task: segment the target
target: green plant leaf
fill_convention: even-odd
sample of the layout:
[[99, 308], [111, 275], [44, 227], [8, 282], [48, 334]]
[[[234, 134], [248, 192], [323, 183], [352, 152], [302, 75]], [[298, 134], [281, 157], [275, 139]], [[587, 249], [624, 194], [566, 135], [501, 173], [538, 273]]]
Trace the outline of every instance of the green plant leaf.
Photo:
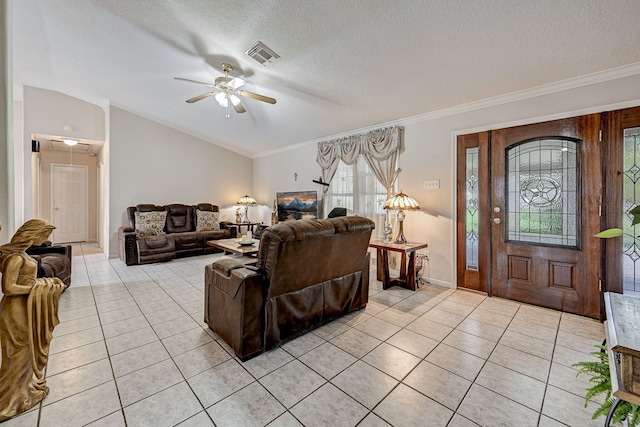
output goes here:
[[594, 237], [603, 238], [608, 238], [617, 237], [623, 235], [623, 230], [619, 228], [613, 228], [605, 230], [604, 230], [594, 235]]
[[[580, 368], [577, 375], [585, 373], [592, 375], [588, 382], [593, 385], [587, 389], [585, 400], [585, 409], [591, 401], [593, 404], [592, 398], [601, 394], [605, 394], [604, 402], [595, 410], [592, 416], [594, 420], [599, 417], [607, 415], [616, 398], [611, 395], [611, 381], [608, 360], [607, 346], [597, 345], [595, 347], [600, 350], [589, 353], [599, 360], [593, 361], [584, 361], [578, 362], [572, 365], [573, 367]], [[640, 427], [640, 408], [628, 402], [623, 401], [616, 409], [612, 420], [614, 424], [626, 419], [629, 427]]]
[[629, 213], [633, 215], [632, 226], [634, 226], [639, 223], [640, 223], [640, 205], [639, 205], [630, 210]]

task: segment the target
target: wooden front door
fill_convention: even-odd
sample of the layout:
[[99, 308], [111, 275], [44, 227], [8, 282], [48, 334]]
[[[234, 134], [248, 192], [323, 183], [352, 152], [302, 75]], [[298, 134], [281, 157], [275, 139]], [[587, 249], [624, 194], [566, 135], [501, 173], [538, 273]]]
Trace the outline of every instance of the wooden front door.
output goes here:
[[601, 166], [599, 144], [600, 114], [586, 116], [492, 131], [491, 225], [492, 267], [491, 279], [493, 295], [596, 318], [600, 318], [599, 262], [600, 240], [592, 236], [600, 230], [599, 210]]
[[[487, 139], [488, 155], [478, 168], [490, 175], [484, 188], [481, 183], [477, 193], [489, 195], [488, 207], [479, 218], [479, 229], [486, 228], [488, 237], [477, 249], [486, 252], [488, 261], [478, 263], [479, 278], [487, 277], [487, 294], [596, 318], [600, 317], [599, 273], [600, 269], [600, 240], [592, 236], [600, 230], [599, 206], [601, 189], [601, 167], [599, 141], [600, 114], [573, 118], [491, 131]], [[473, 287], [459, 281], [458, 286]]]

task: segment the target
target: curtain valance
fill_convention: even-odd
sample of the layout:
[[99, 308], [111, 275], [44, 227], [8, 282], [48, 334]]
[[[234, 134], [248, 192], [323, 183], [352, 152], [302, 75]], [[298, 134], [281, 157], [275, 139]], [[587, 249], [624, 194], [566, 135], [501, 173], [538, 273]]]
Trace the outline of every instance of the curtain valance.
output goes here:
[[317, 161], [323, 169], [330, 167], [336, 160], [341, 160], [347, 164], [352, 164], [360, 154], [366, 154], [377, 160], [384, 160], [395, 153], [400, 151], [402, 143], [402, 127], [395, 126], [391, 127], [378, 129], [362, 134], [357, 134], [333, 140], [325, 141], [318, 143], [318, 150]]
[[[340, 160], [349, 165], [353, 164], [358, 156], [362, 155], [372, 168], [385, 187], [393, 184], [393, 180], [398, 172], [394, 170], [397, 158], [402, 146], [402, 140], [403, 128], [398, 126], [377, 129], [366, 133], [352, 135], [345, 137], [318, 143], [317, 163], [321, 166], [323, 182], [330, 183], [337, 169]], [[329, 187], [324, 187], [323, 192], [327, 191]]]

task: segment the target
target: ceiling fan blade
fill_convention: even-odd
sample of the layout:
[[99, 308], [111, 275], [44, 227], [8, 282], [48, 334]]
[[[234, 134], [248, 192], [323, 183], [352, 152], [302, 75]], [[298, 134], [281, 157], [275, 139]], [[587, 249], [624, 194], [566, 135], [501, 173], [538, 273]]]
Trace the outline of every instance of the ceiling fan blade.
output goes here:
[[246, 81], [240, 78], [236, 77], [234, 78], [228, 82], [228, 86], [233, 89], [237, 89], [247, 83], [246, 82]]
[[178, 77], [174, 77], [174, 79], [182, 81], [184, 81], [199, 84], [208, 86], [214, 88], [212, 87], [216, 87], [213, 84], [199, 81], [183, 78]]
[[186, 100], [187, 103], [193, 103], [199, 101], [208, 97], [216, 95], [216, 92], [209, 92]]
[[276, 104], [276, 99], [272, 98], [258, 94], [251, 92], [240, 90], [236, 92], [243, 96], [248, 97], [254, 99], [272, 104]]
[[238, 113], [245, 113], [246, 111], [245, 107], [243, 106], [241, 102], [236, 103], [238, 104], [232, 104], [237, 114]]

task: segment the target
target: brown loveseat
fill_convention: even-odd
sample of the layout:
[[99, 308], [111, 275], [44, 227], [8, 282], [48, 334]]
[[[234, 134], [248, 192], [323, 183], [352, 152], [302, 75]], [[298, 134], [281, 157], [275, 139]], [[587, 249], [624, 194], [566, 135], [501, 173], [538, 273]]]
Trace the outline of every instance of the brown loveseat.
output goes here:
[[365, 307], [368, 301], [369, 277], [369, 256], [367, 249], [374, 222], [367, 218], [354, 216], [319, 220], [290, 221], [269, 227], [262, 233], [256, 267], [246, 266], [237, 259], [221, 259], [205, 267], [205, 322], [229, 344], [240, 358], [244, 360], [308, 330], [319, 326], [345, 314]]
[[[150, 204], [141, 204], [126, 208], [130, 226], [120, 227], [118, 231], [119, 241], [119, 258], [128, 265], [143, 264], [170, 260], [176, 258], [219, 252], [220, 250], [206, 244], [208, 240], [222, 239], [231, 237], [229, 222], [218, 221], [219, 230], [213, 230], [197, 231], [197, 211], [206, 212], [219, 212], [218, 206], [207, 203], [203, 203], [196, 205], [172, 204], [162, 206], [158, 206]], [[141, 224], [136, 225], [136, 212], [140, 214], [159, 213], [165, 216], [164, 226], [158, 229], [162, 234], [145, 233], [140, 231]]]

